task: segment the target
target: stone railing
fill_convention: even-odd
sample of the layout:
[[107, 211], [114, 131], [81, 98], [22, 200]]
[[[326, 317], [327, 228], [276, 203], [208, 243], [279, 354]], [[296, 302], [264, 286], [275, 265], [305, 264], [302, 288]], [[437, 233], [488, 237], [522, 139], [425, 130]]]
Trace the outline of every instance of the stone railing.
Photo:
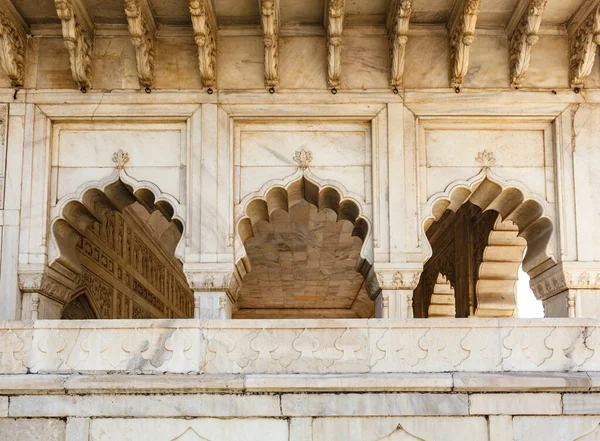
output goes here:
[[406, 321], [392, 320], [234, 320], [224, 321], [172, 320], [121, 320], [0, 322], [0, 374], [93, 372], [241, 374], [329, 373], [473, 372], [497, 372], [600, 371], [600, 320], [588, 319], [415, 319]]

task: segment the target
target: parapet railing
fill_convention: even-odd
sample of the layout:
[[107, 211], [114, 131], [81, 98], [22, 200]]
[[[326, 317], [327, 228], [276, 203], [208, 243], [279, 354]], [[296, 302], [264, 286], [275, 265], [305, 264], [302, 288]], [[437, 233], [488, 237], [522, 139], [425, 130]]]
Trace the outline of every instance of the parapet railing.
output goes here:
[[394, 320], [372, 319], [368, 320], [239, 320], [217, 321], [182, 320], [119, 320], [0, 322], [0, 374], [98, 372], [142, 373], [261, 374], [305, 373], [309, 374], [435, 372], [497, 372], [600, 371], [600, 319], [428, 319]]

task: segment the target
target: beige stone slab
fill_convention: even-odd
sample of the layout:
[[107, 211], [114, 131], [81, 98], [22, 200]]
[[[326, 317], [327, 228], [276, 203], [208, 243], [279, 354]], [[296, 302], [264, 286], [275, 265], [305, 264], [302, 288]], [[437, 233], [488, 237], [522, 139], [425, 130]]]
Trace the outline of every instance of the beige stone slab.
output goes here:
[[415, 441], [419, 440], [434, 441], [489, 441], [487, 421], [482, 417], [421, 417], [347, 418], [341, 418], [317, 418], [313, 420], [313, 441]]
[[600, 414], [600, 393], [580, 394], [570, 394], [568, 393], [563, 395], [563, 414], [578, 414], [582, 415], [587, 414], [593, 415]]
[[22, 419], [2, 418], [0, 421], [0, 440], [27, 441], [65, 441], [65, 422], [57, 419]]
[[313, 441], [313, 430], [312, 432], [313, 418], [291, 418], [290, 421], [290, 441]]
[[513, 441], [512, 417], [507, 415], [498, 415], [494, 416], [489, 416], [489, 441]]
[[66, 431], [66, 437], [65, 441], [89, 441], [90, 429], [90, 419], [86, 418], [67, 418]]
[[470, 415], [554, 415], [561, 414], [562, 408], [560, 394], [542, 393], [537, 394], [527, 393], [517, 394], [473, 394], [469, 396], [470, 404]]
[[105, 375], [72, 375], [66, 380], [65, 387], [70, 394], [84, 393], [190, 393], [228, 391], [241, 391], [244, 387], [243, 377], [231, 375]]
[[8, 397], [4, 396], [3, 396], [1, 397], [0, 398], [0, 417], [4, 418], [8, 416], [8, 405], [9, 407]]
[[591, 383], [591, 387], [590, 390], [593, 391], [599, 391], [600, 389], [600, 372], [586, 372], [586, 373], [590, 379]]
[[82, 396], [12, 396], [8, 415], [18, 417], [30, 417], [41, 416], [64, 417], [173, 417], [214, 416], [225, 417], [241, 416], [245, 417], [258, 416], [280, 416], [279, 397], [270, 395], [254, 396], [194, 394], [188, 395], [112, 395], [104, 396], [100, 395]]
[[438, 373], [432, 374], [388, 374], [306, 375], [246, 375], [244, 384], [247, 391], [278, 392], [322, 392], [343, 391], [350, 392], [354, 391], [367, 392], [419, 391], [452, 391], [452, 374]]
[[64, 386], [67, 376], [59, 375], [0, 375], [0, 393], [5, 394], [41, 394], [64, 393]]
[[143, 419], [96, 419], [92, 421], [89, 441], [169, 441], [205, 441], [233, 440], [240, 441], [288, 441], [288, 421], [279, 419], [220, 419], [212, 418], [190, 419], [161, 419], [145, 418]]
[[515, 392], [568, 391], [588, 391], [592, 386], [592, 381], [586, 373], [525, 373], [453, 373], [454, 391], [487, 392]]
[[[530, 441], [533, 439], [547, 441], [597, 441], [600, 437], [600, 432], [599, 428], [600, 418], [596, 416], [572, 416], [568, 417], [562, 416], [544, 417], [514, 417], [513, 420], [514, 441]], [[536, 438], [531, 438], [533, 434]]]
[[296, 416], [349, 416], [412, 415], [468, 415], [468, 400], [466, 395], [460, 394], [447, 394], [443, 395], [433, 394], [402, 393], [394, 394], [369, 394], [345, 394], [341, 395], [329, 394], [285, 394], [281, 396], [282, 409], [283, 415]]

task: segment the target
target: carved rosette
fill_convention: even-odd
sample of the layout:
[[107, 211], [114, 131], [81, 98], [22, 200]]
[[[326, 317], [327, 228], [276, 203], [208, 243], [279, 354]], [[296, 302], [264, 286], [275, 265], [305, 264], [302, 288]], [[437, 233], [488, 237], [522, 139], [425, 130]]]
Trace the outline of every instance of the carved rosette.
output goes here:
[[147, 88], [152, 88], [154, 83], [154, 40], [155, 38], [154, 33], [151, 29], [146, 17], [150, 13], [144, 14], [142, 8], [142, 0], [125, 0], [125, 11], [128, 23], [128, 27], [136, 54], [136, 63], [140, 85]]
[[204, 0], [190, 0], [190, 6], [189, 6], [193, 27], [195, 40], [198, 47], [198, 56], [202, 83], [204, 87], [211, 88], [216, 86], [216, 26], [213, 20], [213, 16]]
[[3, 68], [10, 79], [12, 87], [22, 87], [24, 83], [25, 59], [25, 41], [24, 37], [16, 28], [7, 15], [0, 11], [0, 62]]
[[465, 0], [463, 4], [462, 9], [450, 33], [450, 42], [451, 46], [450, 53], [451, 58], [450, 69], [450, 86], [459, 90], [463, 83], [464, 78], [468, 71], [470, 47], [474, 40], [477, 15], [479, 11], [481, 0]]
[[547, 0], [531, 0], [527, 9], [511, 36], [509, 50], [509, 58], [511, 77], [511, 87], [518, 88], [522, 82], [530, 63], [531, 51], [533, 46], [539, 39], [538, 33], [542, 19], [542, 15], [546, 6]]
[[71, 0], [54, 0], [58, 16], [62, 23], [62, 30], [64, 43], [69, 52], [72, 76], [80, 88], [86, 89], [91, 87], [92, 64], [92, 45], [93, 37], [88, 34], [76, 16]]
[[278, 19], [278, 5], [276, 0], [259, 0], [261, 16], [261, 21], [263, 33], [264, 55], [264, 65], [265, 87], [270, 88], [275, 88], [279, 82], [278, 57], [278, 32], [279, 28]]
[[327, 83], [329, 88], [340, 88], [342, 38], [345, 4], [345, 0], [329, 0], [327, 11], [327, 36], [328, 58], [328, 72]]
[[593, 10], [593, 11], [584, 21], [582, 25], [578, 28], [572, 37], [570, 48], [570, 79], [571, 87], [576, 88], [582, 88], [584, 79], [591, 73], [595, 59], [597, 45], [600, 45], [600, 5]]
[[411, 0], [397, 0], [393, 16], [393, 21], [391, 26], [389, 35], [390, 41], [390, 57], [391, 61], [390, 80], [390, 85], [395, 88], [402, 87], [405, 60], [406, 46], [408, 39], [408, 34], [409, 22], [412, 11], [412, 4]]

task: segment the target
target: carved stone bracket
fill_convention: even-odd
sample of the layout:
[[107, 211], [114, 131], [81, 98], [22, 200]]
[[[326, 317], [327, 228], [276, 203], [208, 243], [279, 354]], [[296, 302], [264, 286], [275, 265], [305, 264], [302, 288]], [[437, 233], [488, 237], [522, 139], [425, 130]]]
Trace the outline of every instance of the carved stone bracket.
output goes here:
[[418, 285], [423, 268], [421, 263], [412, 264], [406, 263], [402, 265], [385, 263], [375, 263], [373, 267], [365, 277], [365, 287], [371, 299], [375, 299], [382, 290], [414, 290]]
[[450, 54], [451, 58], [450, 69], [450, 84], [458, 93], [463, 83], [464, 78], [468, 71], [470, 47], [474, 40], [477, 15], [479, 11], [481, 0], [465, 0], [458, 3], [458, 9], [453, 12], [453, 18], [450, 22]]
[[27, 35], [29, 31], [28, 26], [10, 2], [0, 1], [0, 62], [4, 70], [10, 79], [12, 86], [18, 88], [24, 86], [25, 58], [25, 47]]
[[279, 83], [278, 48], [279, 18], [279, 0], [259, 0], [259, 6], [261, 14], [261, 21], [263, 33], [264, 55], [264, 69], [265, 85], [272, 93]]
[[198, 47], [198, 55], [200, 71], [203, 87], [210, 88], [216, 87], [216, 30], [217, 28], [214, 10], [210, 0], [190, 0], [190, 11], [194, 33], [195, 40]]
[[547, 0], [531, 0], [522, 14], [519, 21], [510, 35], [509, 56], [511, 79], [511, 87], [515, 88], [519, 88], [528, 69], [533, 45], [539, 40], [538, 32], [542, 21], [542, 15], [546, 6]]
[[343, 24], [345, 9], [345, 0], [328, 0], [326, 24], [327, 29], [328, 67], [327, 83], [329, 88], [334, 89], [340, 87], [341, 69], [341, 60], [342, 40]]
[[125, 0], [125, 11], [133, 46], [135, 47], [137, 68], [140, 85], [149, 90], [153, 87], [155, 75], [154, 68], [154, 49], [156, 26], [150, 7], [147, 0]]
[[394, 4], [394, 8], [392, 11], [391, 22], [389, 28], [390, 50], [391, 67], [390, 74], [390, 85], [394, 88], [398, 88], [402, 87], [405, 61], [406, 46], [408, 39], [408, 31], [410, 16], [412, 12], [412, 0], [397, 0]]
[[69, 52], [70, 60], [70, 65], [73, 79], [83, 91], [91, 87], [92, 65], [92, 55], [94, 35], [93, 34], [93, 24], [80, 0], [54, 0], [58, 16], [61, 20], [64, 43]]
[[596, 53], [596, 49], [600, 42], [600, 6], [596, 6], [592, 11], [582, 22], [580, 26], [570, 29], [570, 81], [571, 87], [578, 91], [583, 85], [584, 79], [590, 74], [594, 64]]

